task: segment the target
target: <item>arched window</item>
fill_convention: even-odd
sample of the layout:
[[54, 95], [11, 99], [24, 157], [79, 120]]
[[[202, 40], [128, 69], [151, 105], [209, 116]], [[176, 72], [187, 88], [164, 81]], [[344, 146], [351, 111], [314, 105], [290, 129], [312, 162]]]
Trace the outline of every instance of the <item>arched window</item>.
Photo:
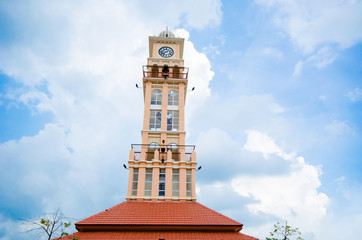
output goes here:
[[161, 90], [157, 89], [153, 89], [155, 90], [152, 90], [151, 99], [151, 105], [161, 105], [162, 103], [162, 94]]
[[174, 90], [170, 90], [168, 94], [168, 105], [178, 105], [179, 103], [178, 91]]

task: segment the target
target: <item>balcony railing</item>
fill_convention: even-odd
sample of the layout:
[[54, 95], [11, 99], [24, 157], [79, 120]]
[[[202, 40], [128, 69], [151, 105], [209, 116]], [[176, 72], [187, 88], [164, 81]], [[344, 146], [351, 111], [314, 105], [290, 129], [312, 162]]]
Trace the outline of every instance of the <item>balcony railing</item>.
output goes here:
[[154, 78], [164, 78], [183, 79], [187, 79], [188, 77], [188, 68], [186, 67], [178, 67], [160, 66], [148, 65], [144, 65], [143, 68], [143, 77]]
[[[157, 149], [157, 154], [159, 154], [159, 160], [164, 161], [172, 160], [176, 161], [191, 161], [191, 157], [193, 150], [194, 152], [195, 146], [193, 145], [170, 145], [163, 145], [143, 144], [132, 144], [131, 147], [133, 149], [134, 153], [134, 160], [141, 160], [141, 155], [142, 157], [142, 152], [144, 152], [144, 158], [146, 159], [142, 159], [143, 160], [151, 161], [155, 159], [155, 152]], [[182, 156], [184, 152], [185, 159], [183, 160]], [[170, 154], [167, 153], [170, 152]]]

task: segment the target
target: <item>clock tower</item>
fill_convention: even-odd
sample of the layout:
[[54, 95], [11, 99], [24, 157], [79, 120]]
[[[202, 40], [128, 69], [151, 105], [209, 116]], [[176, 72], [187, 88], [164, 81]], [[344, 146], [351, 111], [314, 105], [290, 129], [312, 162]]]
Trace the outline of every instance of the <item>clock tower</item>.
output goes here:
[[142, 144], [132, 144], [129, 156], [129, 178], [127, 196], [128, 201], [152, 200], [157, 201], [167, 200], [182, 201], [196, 201], [195, 190], [195, 176], [196, 160], [195, 145], [185, 145], [185, 116], [184, 111], [188, 81], [188, 68], [184, 66], [183, 54], [184, 44], [184, 39], [175, 37], [173, 33], [167, 29], [156, 36], [149, 37], [149, 56], [147, 60], [147, 65], [143, 66], [143, 79], [144, 111], [142, 135]]
[[188, 82], [188, 69], [184, 65], [183, 55], [184, 39], [175, 37], [173, 33], [166, 29], [157, 36], [149, 37], [149, 56], [147, 60], [147, 65], [143, 66], [143, 78], [144, 112], [142, 134], [142, 143], [131, 145], [128, 162], [129, 170], [129, 178], [127, 196], [125, 201], [112, 207], [80, 221], [75, 224], [78, 232], [68, 236], [63, 236], [65, 240], [77, 239], [86, 240], [102, 239], [107, 240], [115, 239], [132, 240], [136, 239], [151, 240], [187, 240], [191, 239], [206, 240], [259, 240], [253, 237], [240, 233], [243, 224], [229, 218], [196, 202], [195, 189], [195, 181], [196, 155], [194, 145], [185, 145], [184, 109]]

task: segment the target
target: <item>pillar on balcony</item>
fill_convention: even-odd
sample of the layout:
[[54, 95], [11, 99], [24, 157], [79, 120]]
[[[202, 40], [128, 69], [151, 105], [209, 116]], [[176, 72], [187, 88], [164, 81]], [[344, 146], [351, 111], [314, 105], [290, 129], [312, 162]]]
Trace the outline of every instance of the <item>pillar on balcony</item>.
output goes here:
[[133, 149], [131, 149], [129, 153], [129, 160], [135, 160], [135, 154]]
[[193, 150], [191, 154], [191, 160], [189, 161], [196, 162], [196, 152]]
[[160, 159], [159, 157], [160, 153], [159, 155], [159, 151], [157, 148], [154, 152], [154, 160], [159, 160]]

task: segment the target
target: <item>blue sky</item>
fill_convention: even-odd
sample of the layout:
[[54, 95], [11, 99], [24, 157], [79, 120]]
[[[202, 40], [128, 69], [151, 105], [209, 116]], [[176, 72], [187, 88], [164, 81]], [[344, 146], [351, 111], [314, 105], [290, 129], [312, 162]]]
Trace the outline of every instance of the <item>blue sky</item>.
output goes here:
[[197, 174], [198, 201], [243, 223], [245, 233], [265, 239], [275, 222], [288, 220], [291, 225], [299, 226], [305, 240], [324, 239], [357, 239], [359, 227], [362, 223], [362, 160], [362, 16], [362, 2], [350, 0], [316, 1], [281, 0], [227, 1], [208, 0], [192, 1], [75, 1], [0, 1], [0, 162], [0, 239], [33, 239], [23, 232], [25, 227], [19, 219], [34, 219], [59, 207], [63, 209], [64, 214], [75, 219], [82, 219], [125, 200], [128, 171], [123, 170], [132, 143], [140, 143], [143, 105], [142, 91], [135, 88], [135, 83], [141, 83], [141, 66], [146, 63], [149, 35], [158, 35], [167, 25], [177, 36], [185, 38], [185, 64], [190, 68], [189, 87], [195, 86], [196, 90], [188, 93], [186, 104], [187, 124], [187, 143], [196, 145], [198, 163], [204, 167]]

